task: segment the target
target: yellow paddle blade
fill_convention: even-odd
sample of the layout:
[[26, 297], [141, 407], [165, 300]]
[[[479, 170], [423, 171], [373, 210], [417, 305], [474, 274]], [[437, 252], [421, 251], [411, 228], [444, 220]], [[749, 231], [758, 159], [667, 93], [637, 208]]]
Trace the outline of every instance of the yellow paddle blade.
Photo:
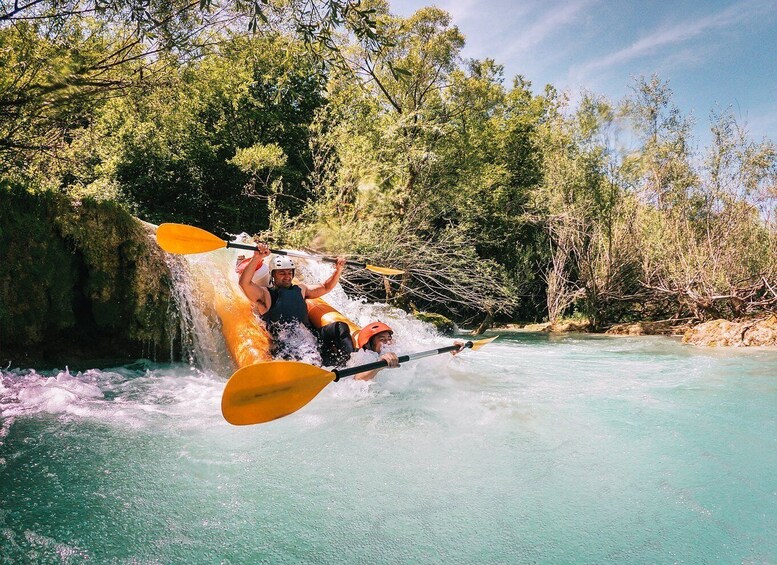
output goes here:
[[227, 382], [222, 397], [222, 414], [227, 421], [234, 425], [247, 425], [268, 422], [295, 412], [307, 404], [325, 387], [334, 380], [335, 374], [315, 366], [300, 362], [288, 361], [272, 361], [250, 365], [237, 370]]
[[405, 273], [405, 271], [391, 268], [375, 266], [367, 264], [366, 269], [381, 275], [400, 275]]
[[189, 254], [207, 252], [226, 247], [226, 241], [221, 239], [213, 234], [197, 227], [173, 223], [163, 223], [158, 227], [156, 235], [159, 246], [164, 250], [170, 253], [181, 254]]
[[498, 338], [500, 336], [495, 336], [493, 337], [475, 341], [473, 341], [472, 350], [477, 350], [486, 345], [492, 342]]

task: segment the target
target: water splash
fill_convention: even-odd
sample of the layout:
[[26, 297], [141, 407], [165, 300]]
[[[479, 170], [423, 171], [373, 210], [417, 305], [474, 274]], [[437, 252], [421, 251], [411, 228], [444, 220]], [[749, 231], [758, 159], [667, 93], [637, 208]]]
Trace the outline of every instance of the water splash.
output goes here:
[[[327, 302], [360, 327], [377, 320], [387, 323], [394, 330], [394, 345], [401, 353], [408, 353], [436, 347], [453, 341], [441, 336], [432, 325], [418, 320], [402, 310], [383, 303], [368, 303], [365, 297], [349, 297], [338, 283], [334, 289], [323, 297]], [[335, 269], [331, 264], [320, 262], [314, 260], [296, 259], [301, 268], [302, 280], [310, 284], [325, 281]]]
[[164, 366], [147, 362], [140, 362], [132, 365], [103, 370], [93, 369], [72, 373], [68, 369], [45, 372], [17, 369], [10, 371], [0, 371], [0, 414], [5, 432], [0, 432], [0, 441], [15, 419], [28, 416], [53, 417], [64, 421], [89, 419], [123, 427], [145, 427], [161, 420], [172, 422], [169, 417], [194, 415], [201, 424], [201, 413], [208, 420], [219, 418], [218, 404], [224, 380], [219, 375], [177, 365]]
[[276, 331], [277, 341], [274, 350], [274, 358], [278, 359], [299, 361], [320, 366], [322, 361], [318, 348], [317, 338], [311, 331], [301, 324], [295, 323], [278, 324], [278, 328]]

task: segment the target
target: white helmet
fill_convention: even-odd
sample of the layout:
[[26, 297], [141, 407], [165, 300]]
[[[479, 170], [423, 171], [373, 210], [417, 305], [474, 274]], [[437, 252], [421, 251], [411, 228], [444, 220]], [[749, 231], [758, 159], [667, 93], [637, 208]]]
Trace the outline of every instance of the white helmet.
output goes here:
[[270, 262], [270, 273], [276, 270], [283, 269], [290, 269], [295, 270], [296, 268], [295, 264], [292, 259], [287, 256], [283, 255], [276, 255]]

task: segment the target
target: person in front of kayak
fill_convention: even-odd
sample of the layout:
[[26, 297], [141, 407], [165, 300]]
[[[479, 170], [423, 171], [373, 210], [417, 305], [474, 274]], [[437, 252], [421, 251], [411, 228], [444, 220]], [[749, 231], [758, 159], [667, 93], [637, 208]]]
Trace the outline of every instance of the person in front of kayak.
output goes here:
[[239, 284], [244, 293], [255, 305], [257, 311], [265, 322], [273, 338], [273, 353], [275, 357], [290, 359], [299, 359], [299, 352], [288, 349], [286, 341], [288, 337], [297, 333], [300, 328], [313, 334], [317, 339], [321, 361], [324, 366], [339, 366], [347, 361], [353, 349], [353, 344], [348, 326], [343, 322], [330, 323], [317, 331], [310, 323], [305, 300], [320, 297], [331, 291], [337, 284], [345, 264], [345, 259], [341, 257], [337, 259], [334, 273], [323, 283], [312, 285], [293, 282], [296, 266], [292, 259], [283, 255], [275, 255], [270, 262], [270, 287], [259, 286], [252, 280], [255, 272], [270, 254], [269, 246], [259, 243], [251, 260], [240, 275]]
[[[370, 356], [361, 355], [352, 357], [351, 361], [355, 361], [354, 364], [360, 364], [382, 360], [386, 360], [388, 368], [395, 368], [399, 366], [398, 356], [393, 351], [388, 351], [389, 346], [393, 344], [393, 330], [383, 322], [377, 321], [368, 324], [362, 328], [359, 332], [357, 341], [358, 349], [364, 351], [373, 352]], [[382, 367], [353, 375], [355, 380], [372, 380], [383, 369]], [[365, 358], [369, 356], [369, 360]]]
[[[382, 360], [386, 361], [388, 368], [395, 368], [399, 366], [398, 356], [390, 350], [393, 345], [393, 330], [385, 323], [378, 321], [374, 321], [360, 329], [357, 340], [358, 351], [352, 355], [348, 365], [352, 366]], [[353, 375], [355, 380], [372, 380], [385, 366]], [[464, 345], [463, 341], [457, 340], [453, 342], [460, 348]], [[455, 356], [461, 349], [450, 352]], [[371, 355], [366, 355], [362, 352], [369, 352]]]

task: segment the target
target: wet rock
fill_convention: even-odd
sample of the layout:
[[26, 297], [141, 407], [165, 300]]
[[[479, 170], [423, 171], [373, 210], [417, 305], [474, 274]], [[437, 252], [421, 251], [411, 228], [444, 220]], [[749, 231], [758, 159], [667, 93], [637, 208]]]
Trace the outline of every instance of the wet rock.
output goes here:
[[545, 331], [556, 333], [569, 332], [587, 332], [590, 328], [590, 323], [586, 320], [578, 321], [570, 320], [569, 320], [552, 323], [548, 329], [544, 330]]
[[645, 321], [630, 323], [616, 324], [609, 328], [605, 333], [609, 335], [638, 336], [647, 335], [683, 335], [688, 328], [688, 324], [679, 324], [673, 320], [665, 320], [661, 321]]
[[573, 320], [562, 320], [557, 322], [548, 322], [533, 324], [528, 324], [522, 327], [522, 331], [533, 332], [559, 333], [568, 332], [585, 332], [590, 330], [590, 323], [586, 320], [579, 321]]
[[543, 323], [536, 323], [528, 324], [524, 325], [521, 329], [527, 332], [549, 332], [552, 324], [549, 322], [545, 322]]
[[437, 330], [439, 332], [444, 335], [453, 335], [457, 328], [454, 322], [442, 315], [434, 313], [422, 312], [417, 312], [413, 315], [420, 320], [432, 324]]
[[149, 228], [115, 202], [92, 199], [72, 199], [61, 193], [28, 191], [14, 186], [2, 185], [0, 191], [4, 205], [0, 209], [0, 252], [5, 266], [0, 272], [0, 361], [18, 366], [39, 366], [73, 364], [79, 359], [111, 359], [119, 361], [144, 357], [169, 360], [170, 344], [178, 330], [170, 321], [176, 310], [171, 295], [171, 276], [161, 251], [152, 239]]
[[753, 326], [746, 329], [744, 333], [743, 342], [744, 346], [777, 346], [777, 315], [773, 315], [763, 320], [756, 322]]
[[753, 346], [777, 346], [777, 315], [770, 315], [769, 317], [752, 320], [736, 322], [721, 319], [705, 322], [694, 327], [685, 332], [683, 342], [688, 344], [710, 346], [730, 346], [734, 347]]

